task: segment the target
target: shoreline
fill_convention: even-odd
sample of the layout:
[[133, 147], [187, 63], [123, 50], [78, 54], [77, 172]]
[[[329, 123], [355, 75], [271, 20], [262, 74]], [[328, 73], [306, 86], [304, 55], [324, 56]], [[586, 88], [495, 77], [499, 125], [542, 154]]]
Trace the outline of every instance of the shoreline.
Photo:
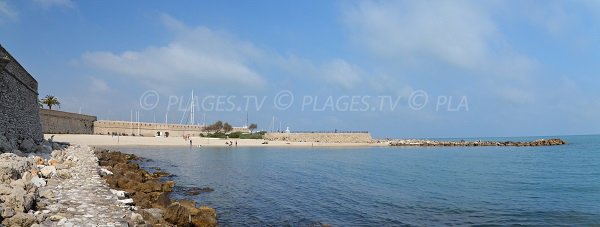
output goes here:
[[[62, 141], [74, 144], [85, 145], [94, 147], [105, 146], [182, 146], [190, 147], [189, 141], [179, 137], [171, 137], [167, 138], [161, 137], [145, 137], [123, 136], [97, 135], [69, 134], [47, 134], [44, 137], [49, 138], [54, 135], [54, 141]], [[227, 139], [200, 137], [191, 137], [193, 147], [236, 147], [236, 145], [230, 146], [224, 143], [231, 141], [239, 147], [379, 147], [389, 146], [388, 142], [358, 143], [333, 143], [311, 142], [298, 142], [276, 141], [270, 141], [259, 139]], [[266, 141], [269, 144], [262, 144]]]
[[94, 154], [98, 159], [99, 166], [107, 169], [101, 169], [106, 174], [101, 174], [104, 181], [108, 186], [116, 190], [123, 190], [115, 193], [119, 196], [121, 200], [129, 200], [135, 208], [135, 212], [141, 215], [145, 224], [157, 225], [198, 226], [218, 226], [217, 214], [215, 209], [205, 206], [197, 206], [195, 201], [188, 200], [184, 199], [176, 200], [170, 196], [177, 182], [162, 179], [170, 174], [159, 169], [153, 173], [141, 167], [139, 163], [149, 161], [145, 158], [115, 150], [99, 148], [93, 148]]
[[[446, 141], [426, 140], [414, 139], [374, 140], [368, 143], [363, 142], [351, 143], [317, 142], [301, 142], [275, 141], [259, 139], [229, 139], [198, 137], [191, 137], [189, 141], [179, 137], [171, 137], [167, 138], [161, 137], [112, 136], [108, 135], [68, 134], [45, 134], [46, 139], [54, 136], [54, 141], [62, 141], [80, 145], [84, 145], [92, 147], [131, 146], [166, 146], [189, 147], [199, 148], [206, 147], [272, 147], [277, 148], [290, 147], [336, 147], [340, 148], [379, 147], [430, 147], [434, 146], [453, 147], [505, 146], [512, 147], [537, 146], [554, 146], [568, 144], [560, 139], [543, 139], [523, 142], [507, 141]], [[231, 145], [227, 144], [231, 142]]]

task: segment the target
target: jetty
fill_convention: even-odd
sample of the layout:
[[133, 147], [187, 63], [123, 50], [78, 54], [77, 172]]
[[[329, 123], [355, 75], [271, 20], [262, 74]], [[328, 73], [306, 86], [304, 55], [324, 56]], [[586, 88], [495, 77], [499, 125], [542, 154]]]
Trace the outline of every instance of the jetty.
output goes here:
[[446, 141], [424, 140], [409, 139], [407, 140], [397, 140], [389, 142], [389, 146], [406, 146], [437, 147], [441, 146], [446, 147], [463, 147], [486, 146], [513, 146], [517, 147], [530, 146], [550, 146], [563, 145], [567, 143], [563, 140], [556, 138], [552, 139], [538, 139], [538, 140], [522, 142], [518, 141], [480, 141], [482, 140], [474, 141], [467, 141], [463, 140], [457, 141]]

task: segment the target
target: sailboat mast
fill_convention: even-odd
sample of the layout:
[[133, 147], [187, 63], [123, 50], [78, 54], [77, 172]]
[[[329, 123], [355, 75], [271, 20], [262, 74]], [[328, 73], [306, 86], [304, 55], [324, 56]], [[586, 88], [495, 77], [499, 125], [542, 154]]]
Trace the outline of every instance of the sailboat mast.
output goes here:
[[192, 90], [191, 103], [191, 112], [190, 110], [191, 114], [190, 121], [191, 121], [191, 125], [194, 125], [195, 123], [195, 116], [194, 99], [194, 90]]

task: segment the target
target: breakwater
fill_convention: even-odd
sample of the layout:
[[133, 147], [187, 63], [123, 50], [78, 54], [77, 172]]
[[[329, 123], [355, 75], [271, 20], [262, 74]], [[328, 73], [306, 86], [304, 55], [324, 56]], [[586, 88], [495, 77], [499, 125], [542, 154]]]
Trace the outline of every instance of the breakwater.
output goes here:
[[548, 146], [563, 145], [567, 143], [560, 139], [555, 138], [553, 139], [542, 139], [531, 141], [524, 142], [514, 141], [480, 141], [482, 140], [474, 141], [445, 141], [423, 140], [416, 140], [412, 139], [406, 140], [397, 140], [389, 142], [390, 146], [421, 146], [425, 147], [430, 146], [458, 146], [462, 147], [481, 146], [514, 146], [518, 147], [525, 146]]
[[373, 140], [369, 132], [334, 132], [330, 133], [324, 132], [308, 132], [306, 133], [268, 133], [264, 135], [263, 139], [270, 141], [302, 142], [331, 143], [372, 143]]

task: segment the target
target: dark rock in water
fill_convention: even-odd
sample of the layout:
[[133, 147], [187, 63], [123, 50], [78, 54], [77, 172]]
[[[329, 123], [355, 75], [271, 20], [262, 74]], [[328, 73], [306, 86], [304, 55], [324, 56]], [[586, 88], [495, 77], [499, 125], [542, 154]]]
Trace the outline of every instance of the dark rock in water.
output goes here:
[[165, 220], [173, 224], [184, 226], [216, 226], [217, 224], [216, 213], [214, 209], [208, 207], [202, 206], [198, 208], [195, 206], [195, 202], [187, 200], [181, 200], [181, 201], [172, 203], [168, 208], [167, 206], [164, 216]]
[[198, 195], [202, 193], [208, 193], [214, 191], [214, 189], [207, 187], [201, 187], [203, 188], [195, 187], [187, 187], [182, 189], [185, 195], [191, 196]]
[[172, 175], [168, 173], [163, 171], [156, 171], [158, 172], [154, 172], [153, 175], [152, 173], [153, 177], [158, 178], [170, 176]]
[[506, 141], [502, 142], [494, 141], [463, 141], [465, 140], [457, 141], [444, 141], [422, 140], [399, 140], [390, 142], [390, 146], [468, 146], [466, 147], [475, 146], [515, 146], [519, 147], [524, 146], [548, 146], [563, 145], [567, 143], [560, 139], [542, 139], [529, 142], [522, 142]]
[[[133, 155], [103, 150], [105, 151], [95, 151], [100, 164], [114, 174], [103, 176], [111, 187], [125, 191], [130, 194], [137, 207], [143, 209], [140, 213], [145, 220], [151, 223], [158, 225], [169, 226], [173, 224], [183, 226], [217, 226], [216, 213], [214, 209], [207, 207], [196, 208], [194, 201], [171, 201], [168, 195], [175, 186], [175, 181], [160, 182], [159, 177], [170, 175], [165, 172], [157, 172], [152, 174], [140, 168], [139, 164], [133, 162], [141, 159]], [[151, 210], [153, 209], [160, 209], [161, 211]]]

